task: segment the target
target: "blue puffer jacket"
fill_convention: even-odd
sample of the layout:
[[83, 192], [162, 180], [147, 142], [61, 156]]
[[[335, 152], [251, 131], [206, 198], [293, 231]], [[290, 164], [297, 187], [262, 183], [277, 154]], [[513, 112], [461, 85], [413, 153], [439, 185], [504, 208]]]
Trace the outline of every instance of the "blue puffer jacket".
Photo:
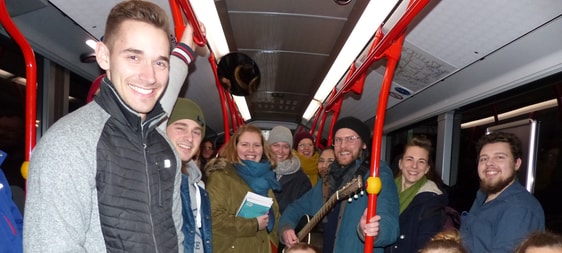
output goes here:
[[[9, 253], [22, 253], [22, 239], [23, 219], [19, 210], [13, 201], [10, 187], [2, 170], [0, 168], [0, 252]], [[0, 150], [0, 167], [6, 154]]]

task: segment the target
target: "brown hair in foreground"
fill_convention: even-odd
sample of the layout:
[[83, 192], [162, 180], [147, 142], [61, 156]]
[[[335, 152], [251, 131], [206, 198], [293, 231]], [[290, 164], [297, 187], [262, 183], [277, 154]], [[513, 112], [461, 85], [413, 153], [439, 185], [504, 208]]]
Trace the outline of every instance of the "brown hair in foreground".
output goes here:
[[437, 234], [428, 242], [424, 248], [420, 250], [420, 253], [444, 252], [451, 253], [469, 253], [463, 246], [461, 242], [461, 239], [459, 231], [455, 229], [450, 229], [445, 231], [444, 231]]
[[515, 251], [515, 253], [524, 253], [530, 248], [553, 248], [562, 249], [562, 235], [561, 235], [546, 231], [539, 231], [531, 233], [525, 240], [524, 239]]
[[320, 249], [312, 245], [310, 245], [306, 243], [300, 242], [302, 243], [298, 243], [288, 248], [283, 252], [287, 253], [321, 253]]

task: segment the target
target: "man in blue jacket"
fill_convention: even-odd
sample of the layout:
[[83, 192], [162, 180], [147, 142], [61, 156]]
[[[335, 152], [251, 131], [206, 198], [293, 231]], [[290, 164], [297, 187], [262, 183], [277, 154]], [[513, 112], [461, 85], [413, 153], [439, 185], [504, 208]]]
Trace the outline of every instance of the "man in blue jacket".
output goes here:
[[479, 153], [478, 162], [478, 174], [480, 178], [480, 187], [469, 213], [462, 217], [460, 230], [464, 246], [471, 252], [485, 253], [483, 252], [506, 253], [513, 252], [514, 248], [530, 233], [537, 230], [545, 230], [545, 219], [543, 210], [537, 199], [518, 182], [517, 175], [522, 163], [522, 156], [521, 141], [512, 133], [495, 132], [481, 137], [477, 144], [477, 149]]
[[210, 200], [203, 181], [201, 180], [202, 176], [202, 171], [192, 159], [198, 153], [201, 142], [205, 134], [205, 121], [203, 113], [200, 107], [190, 99], [178, 98], [169, 118], [167, 124], [166, 133], [182, 161], [182, 176], [181, 189], [182, 211], [183, 222], [182, 231], [184, 234], [184, 253], [212, 253]]
[[[370, 130], [366, 124], [354, 117], [346, 117], [337, 121], [334, 127], [334, 148], [336, 161], [330, 165], [327, 180], [329, 188], [329, 195], [331, 195], [358, 175], [362, 175], [365, 180], [369, 175], [369, 164], [367, 144], [370, 140]], [[364, 229], [360, 228], [360, 220], [365, 226], [365, 221], [361, 218], [367, 207], [367, 195], [365, 194], [350, 202], [344, 201], [339, 202], [327, 214], [327, 222], [324, 227], [323, 252], [362, 252], [364, 248]], [[390, 168], [382, 162], [379, 172], [383, 187], [377, 198], [377, 206], [376, 215], [370, 222], [379, 228], [378, 233], [375, 238], [373, 252], [384, 252], [384, 247], [396, 242], [399, 232], [399, 201], [396, 188]], [[298, 240], [295, 232], [295, 228], [301, 217], [306, 214], [311, 215], [319, 211], [323, 205], [323, 198], [322, 183], [317, 183], [313, 188], [286, 208], [279, 222], [279, 232], [281, 241], [288, 246], [296, 244]]]

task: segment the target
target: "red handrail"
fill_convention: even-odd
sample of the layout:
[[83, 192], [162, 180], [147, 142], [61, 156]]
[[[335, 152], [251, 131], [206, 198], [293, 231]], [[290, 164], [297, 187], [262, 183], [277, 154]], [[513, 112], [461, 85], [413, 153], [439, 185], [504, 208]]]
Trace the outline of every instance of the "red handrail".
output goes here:
[[177, 2], [177, 0], [169, 0], [169, 3], [172, 16], [172, 19], [174, 23], [174, 31], [176, 38], [177, 41], [179, 41], [184, 31], [185, 25], [181, 10]]
[[333, 111], [332, 118], [332, 122], [331, 120], [328, 136], [328, 143], [333, 143], [332, 137], [334, 136], [333, 130], [339, 116], [343, 102], [343, 96], [341, 96], [341, 97], [337, 99], [335, 103], [331, 106], [331, 110]]
[[[370, 176], [367, 182], [368, 203], [367, 210], [367, 220], [374, 216], [376, 212], [377, 197], [380, 190], [375, 188], [375, 184], [380, 184], [379, 172], [380, 164], [380, 155], [382, 139], [382, 132], [386, 110], [389, 92], [392, 85], [392, 81], [396, 66], [400, 57], [400, 56], [405, 35], [404, 33], [400, 38], [393, 43], [389, 49], [387, 57], [387, 63], [382, 85], [379, 95], [379, 99], [377, 109], [374, 126], [373, 141], [372, 139], [371, 169]], [[365, 239], [365, 253], [372, 252], [374, 238], [368, 235]]]
[[334, 103], [336, 98], [345, 95], [344, 91], [350, 86], [354, 84], [360, 76], [364, 74], [375, 61], [381, 59], [381, 57], [388, 48], [400, 35], [407, 27], [410, 23], [429, 2], [431, 0], [411, 0], [407, 9], [403, 15], [396, 24], [379, 42], [375, 42], [375, 47], [368, 55], [364, 61], [344, 84], [340, 90], [325, 103], [325, 108], [329, 108]]
[[[317, 126], [319, 118], [319, 116], [323, 115], [323, 107], [321, 103], [316, 113], [315, 114], [317, 115], [315, 115], [313, 123], [311, 127], [312, 132], [314, 132], [316, 130]], [[320, 140], [322, 137], [322, 129], [320, 128], [316, 131], [315, 142], [315, 146], [318, 147], [320, 146]]]
[[27, 168], [31, 153], [36, 143], [36, 100], [37, 84], [36, 61], [33, 49], [31, 47], [25, 38], [12, 21], [9, 14], [4, 0], [0, 0], [0, 21], [8, 33], [19, 46], [24, 56], [26, 68], [26, 85], [25, 134], [25, 160], [22, 166], [21, 171], [23, 178], [27, 180]]
[[240, 112], [238, 112], [237, 117], [238, 122], [237, 122], [239, 127], [245, 124], [245, 122]]
[[228, 104], [227, 106], [226, 96], [231, 94], [226, 94], [227, 91], [224, 88], [218, 78], [218, 73], [215, 60], [213, 54], [209, 57], [209, 62], [211, 63], [214, 75], [215, 75], [215, 83], [218, 90], [221, 103], [223, 121], [224, 133], [225, 138], [224, 143], [226, 143], [229, 141], [230, 137], [228, 114], [227, 110]]
[[192, 8], [190, 3], [186, 0], [169, 0], [171, 11], [173, 18], [175, 26], [175, 31], [177, 38], [181, 38], [182, 33], [185, 26], [181, 14], [182, 10], [188, 22], [192, 24], [193, 30], [193, 40], [197, 45], [202, 47], [206, 45], [207, 41], [200, 28], [199, 23]]
[[[370, 176], [367, 181], [368, 204], [367, 209], [367, 220], [374, 216], [376, 212], [377, 197], [380, 190], [377, 185], [381, 186], [379, 175], [382, 135], [387, 104], [391, 85], [396, 66], [400, 58], [403, 42], [405, 38], [405, 30], [414, 17], [426, 6], [429, 0], [411, 0], [405, 13], [398, 22], [388, 34], [380, 40], [380, 45], [374, 48], [369, 54], [366, 61], [358, 68], [357, 75], [353, 75], [351, 80], [357, 79], [372, 63], [377, 58], [376, 55], [385, 55], [387, 59], [387, 66], [385, 72], [381, 89], [379, 94], [379, 98], [375, 120], [372, 144], [371, 165]], [[375, 239], [371, 236], [366, 236], [365, 240], [364, 253], [372, 252]], [[378, 51], [385, 48], [382, 52]]]
[[[362, 86], [366, 76], [366, 72], [373, 62], [380, 59], [384, 56], [388, 58], [387, 65], [379, 97], [373, 133], [370, 176], [367, 181], [368, 204], [367, 209], [367, 221], [376, 214], [376, 206], [377, 196], [380, 190], [375, 187], [380, 184], [379, 172], [380, 162], [380, 154], [382, 138], [382, 132], [389, 93], [395, 69], [400, 56], [403, 42], [405, 38], [404, 32], [410, 23], [421, 11], [427, 4], [430, 0], [411, 0], [406, 11], [395, 25], [385, 37], [382, 33], [382, 25], [377, 30], [374, 40], [375, 40], [365, 61], [356, 69], [353, 63], [342, 87], [338, 90], [333, 90], [329, 97], [323, 105], [326, 114], [330, 110], [334, 111], [330, 128], [328, 139], [328, 144], [331, 144], [331, 138], [334, 125], [339, 115], [339, 111], [342, 105], [343, 96], [348, 92], [353, 91], [359, 94], [362, 93]], [[372, 252], [374, 241], [373, 236], [366, 236], [365, 240], [364, 253]], [[326, 115], [319, 112], [315, 116]]]
[[232, 132], [236, 132], [238, 124], [236, 117], [237, 117], [237, 107], [233, 100], [232, 94], [224, 94], [226, 95], [227, 103], [229, 109], [230, 115], [230, 120], [232, 128]]
[[[234, 130], [238, 126], [243, 124], [243, 120], [239, 114], [237, 107], [231, 105], [232, 98], [222, 86], [218, 77], [217, 63], [211, 48], [208, 47], [210, 53], [208, 60], [211, 66], [215, 78], [215, 82], [221, 103], [222, 114], [225, 139], [225, 143], [229, 141], [230, 137], [230, 129], [229, 122], [231, 122]], [[200, 28], [199, 23], [196, 17], [189, 1], [187, 0], [169, 0], [171, 11], [175, 26], [175, 32], [178, 39], [182, 37], [181, 36], [185, 27], [184, 20], [184, 16], [182, 16], [182, 11], [187, 20], [193, 27], [193, 39], [196, 44], [200, 46], [206, 46], [207, 41]], [[228, 118], [228, 108], [230, 108], [231, 114], [231, 119]]]
[[[321, 119], [320, 124], [318, 128], [318, 137], [316, 138], [320, 139], [322, 135], [323, 130], [328, 113], [327, 111], [324, 111], [321, 116], [322, 116]], [[330, 140], [327, 140], [326, 145], [326, 146], [330, 146], [331, 144]], [[317, 140], [317, 145], [318, 147], [319, 140]]]

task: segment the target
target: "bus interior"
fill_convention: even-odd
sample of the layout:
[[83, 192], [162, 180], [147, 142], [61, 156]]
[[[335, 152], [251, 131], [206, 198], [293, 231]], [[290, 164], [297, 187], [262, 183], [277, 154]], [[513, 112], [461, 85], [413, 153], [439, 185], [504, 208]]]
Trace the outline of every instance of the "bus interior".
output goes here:
[[[180, 96], [190, 98], [202, 107], [207, 121], [206, 136], [220, 146], [240, 124], [254, 124], [266, 132], [277, 125], [285, 125], [295, 132], [306, 131], [315, 134], [317, 147], [321, 148], [331, 144], [331, 128], [338, 117], [354, 116], [367, 123], [373, 131], [373, 154], [389, 164], [395, 171], [403, 144], [413, 135], [423, 134], [429, 137], [435, 145], [434, 161], [444, 183], [450, 188], [451, 206], [460, 211], [469, 210], [478, 187], [476, 142], [489, 128], [521, 120], [536, 120], [534, 169], [524, 179], [531, 182], [528, 188], [540, 201], [545, 211], [547, 229], [562, 233], [562, 206], [556, 199], [562, 192], [562, 35], [562, 0], [487, 1], [483, 0], [434, 1], [302, 0], [275, 1], [253, 0], [223, 1], [153, 0], [169, 12], [176, 35], [187, 22], [201, 21], [205, 26], [206, 32]], [[23, 51], [3, 20], [10, 18], [34, 51], [36, 70], [36, 116], [32, 122], [37, 140], [58, 119], [84, 104], [92, 82], [102, 73], [95, 61], [94, 50], [86, 44], [87, 40], [100, 41], [103, 35], [105, 18], [116, 1], [81, 0], [1, 0], [3, 24], [0, 28], [0, 120], [0, 148], [9, 154], [2, 166], [10, 183], [25, 190], [25, 180], [19, 170], [31, 151], [25, 120], [29, 113], [29, 68]], [[256, 66], [258, 82], [242, 92], [227, 88], [220, 78], [233, 73], [237, 65], [229, 65], [228, 58], [240, 56]]]

